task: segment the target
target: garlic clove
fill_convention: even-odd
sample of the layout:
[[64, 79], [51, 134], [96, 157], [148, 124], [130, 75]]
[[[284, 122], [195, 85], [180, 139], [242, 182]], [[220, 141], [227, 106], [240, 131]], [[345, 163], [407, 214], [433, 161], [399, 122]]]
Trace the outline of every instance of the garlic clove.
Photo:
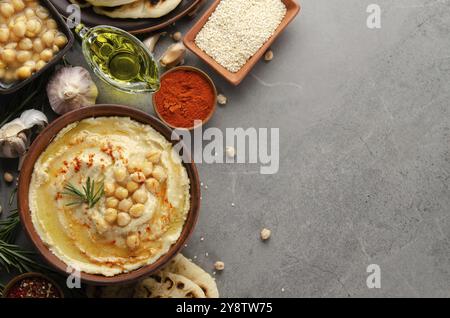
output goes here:
[[44, 127], [48, 124], [48, 120], [45, 114], [44, 114], [40, 111], [33, 109], [28, 110], [24, 111], [20, 117], [20, 119], [26, 128], [27, 129], [29, 129], [35, 126], [39, 126], [37, 127], [42, 128]]
[[165, 53], [161, 56], [160, 62], [161, 66], [168, 68], [171, 68], [181, 64], [184, 63], [184, 59], [186, 55], [186, 48], [183, 43], [179, 42], [169, 46]]
[[160, 37], [165, 35], [166, 33], [167, 32], [163, 32], [161, 33], [155, 34], [143, 41], [144, 45], [148, 48], [151, 53], [153, 53], [155, 49], [156, 45], [160, 38]]
[[86, 69], [76, 66], [78, 67], [65, 67], [58, 70], [52, 77], [47, 86], [47, 93], [51, 107], [58, 114], [62, 114], [84, 107], [95, 105], [98, 94], [98, 90], [89, 73]]

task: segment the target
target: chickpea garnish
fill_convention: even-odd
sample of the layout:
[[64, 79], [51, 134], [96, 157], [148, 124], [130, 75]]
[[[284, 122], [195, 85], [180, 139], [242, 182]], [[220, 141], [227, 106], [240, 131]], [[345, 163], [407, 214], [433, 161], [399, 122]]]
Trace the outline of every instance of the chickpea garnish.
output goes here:
[[120, 200], [122, 200], [128, 197], [128, 190], [120, 186], [116, 188], [115, 193], [115, 197]]
[[142, 183], [145, 182], [146, 178], [144, 174], [145, 173], [139, 172], [135, 172], [131, 174], [131, 178], [134, 182], [138, 183]]
[[112, 183], [105, 183], [104, 186], [105, 195], [107, 196], [111, 196], [114, 195], [116, 188], [114, 184]]
[[125, 180], [127, 177], [127, 172], [125, 167], [115, 167], [113, 173], [114, 171], [114, 176], [116, 180], [116, 181], [121, 182], [125, 181]]
[[40, 54], [40, 58], [44, 61], [47, 62], [51, 60], [53, 57], [53, 53], [51, 49], [47, 49], [43, 50]]
[[133, 204], [133, 202], [129, 199], [125, 199], [121, 200], [118, 206], [118, 208], [120, 211], [127, 212], [129, 211]]
[[148, 160], [154, 164], [158, 163], [160, 161], [161, 153], [161, 152], [157, 150], [153, 150], [147, 154], [146, 157]]
[[106, 207], [111, 208], [116, 208], [118, 205], [119, 204], [119, 200], [116, 198], [114, 197], [110, 197], [106, 199]]
[[145, 207], [143, 204], [137, 203], [139, 204], [135, 204], [130, 208], [129, 213], [133, 218], [138, 218], [143, 215]]
[[1, 15], [2, 15], [6, 18], [7, 18], [11, 17], [14, 13], [14, 8], [11, 4], [7, 3], [1, 3], [0, 6], [0, 11]]
[[148, 196], [145, 190], [144, 189], [140, 189], [136, 191], [135, 191], [132, 196], [133, 200], [137, 203], [141, 203], [142, 204], [148, 201]]
[[133, 181], [129, 181], [126, 186], [128, 191], [130, 192], [128, 193], [132, 193], [134, 192], [138, 189], [140, 185], [137, 183]]
[[158, 191], [159, 193], [160, 185], [159, 181], [153, 178], [151, 178], [146, 181], [146, 186], [147, 190], [154, 194], [156, 194]]
[[153, 169], [153, 164], [150, 162], [146, 162], [143, 164], [142, 171], [142, 172], [147, 178], [151, 176]]
[[130, 215], [129, 214], [124, 212], [119, 212], [117, 216], [117, 224], [122, 227], [124, 227], [128, 225], [130, 223], [131, 219]]
[[24, 66], [17, 69], [16, 74], [17, 78], [21, 79], [22, 80], [27, 78], [31, 76], [32, 72], [30, 68], [26, 66]]
[[105, 210], [104, 217], [107, 222], [111, 224], [115, 222], [117, 219], [118, 213], [116, 209], [112, 208], [109, 208]]
[[140, 244], [140, 240], [138, 235], [134, 233], [129, 235], [128, 236], [126, 242], [127, 246], [131, 249], [136, 249]]
[[164, 182], [166, 180], [167, 176], [167, 174], [163, 167], [160, 166], [156, 166], [153, 170], [152, 174], [154, 178], [158, 180], [160, 182]]

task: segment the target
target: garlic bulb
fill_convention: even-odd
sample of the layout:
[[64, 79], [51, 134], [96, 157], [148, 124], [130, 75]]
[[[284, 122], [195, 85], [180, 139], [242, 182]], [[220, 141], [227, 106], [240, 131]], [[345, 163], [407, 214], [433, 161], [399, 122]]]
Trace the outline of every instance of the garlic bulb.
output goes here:
[[95, 105], [98, 94], [98, 90], [89, 73], [86, 69], [76, 66], [78, 67], [65, 67], [58, 70], [52, 77], [47, 86], [47, 93], [51, 107], [58, 114], [63, 114], [83, 107]]
[[7, 158], [16, 158], [22, 156], [26, 151], [29, 144], [29, 140], [28, 131], [36, 126], [41, 130], [48, 122], [47, 117], [42, 112], [32, 109], [22, 113], [20, 117], [11, 121], [0, 128], [0, 157]]
[[167, 68], [171, 68], [184, 63], [184, 59], [186, 54], [186, 48], [182, 42], [178, 42], [176, 43], [171, 45], [162, 56], [160, 60], [161, 67], [162, 66]]

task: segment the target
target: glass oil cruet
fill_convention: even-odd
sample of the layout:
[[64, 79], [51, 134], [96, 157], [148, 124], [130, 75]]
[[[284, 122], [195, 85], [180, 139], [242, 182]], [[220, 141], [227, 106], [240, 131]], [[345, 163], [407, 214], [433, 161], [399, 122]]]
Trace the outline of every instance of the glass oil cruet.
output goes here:
[[85, 27], [82, 23], [75, 28], [75, 33], [82, 39], [82, 52], [87, 62], [94, 72], [99, 77], [108, 84], [120, 90], [133, 93], [155, 92], [159, 90], [160, 86], [160, 82], [158, 65], [152, 54], [144, 44], [138, 39], [132, 35], [118, 28], [110, 26], [102, 25], [90, 28]]

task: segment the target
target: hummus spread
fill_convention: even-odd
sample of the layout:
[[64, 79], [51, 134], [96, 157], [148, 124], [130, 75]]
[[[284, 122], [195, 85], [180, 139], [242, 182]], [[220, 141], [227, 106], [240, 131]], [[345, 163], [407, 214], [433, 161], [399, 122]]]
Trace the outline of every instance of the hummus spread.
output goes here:
[[[165, 138], [151, 127], [123, 117], [101, 117], [86, 119], [72, 124], [64, 128], [41, 155], [35, 165], [29, 192], [30, 210], [34, 227], [42, 240], [56, 256], [68, 265], [83, 272], [111, 276], [130, 271], [154, 262], [167, 252], [179, 237], [190, 208], [189, 179], [179, 156]], [[82, 194], [86, 185], [91, 182], [99, 198], [93, 206], [67, 189], [76, 189]]]

